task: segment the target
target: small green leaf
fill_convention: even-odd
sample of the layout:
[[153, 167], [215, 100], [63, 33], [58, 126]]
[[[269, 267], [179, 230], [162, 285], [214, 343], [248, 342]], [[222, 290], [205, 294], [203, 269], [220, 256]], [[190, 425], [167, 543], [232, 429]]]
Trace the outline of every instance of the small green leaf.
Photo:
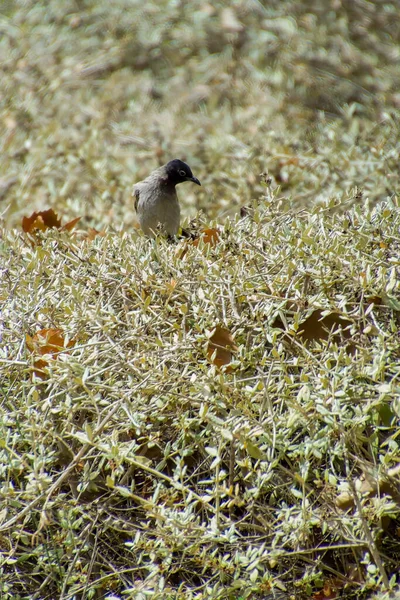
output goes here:
[[250, 440], [246, 440], [245, 445], [249, 455], [254, 459], [259, 460], [265, 460], [266, 456], [262, 450], [252, 442]]

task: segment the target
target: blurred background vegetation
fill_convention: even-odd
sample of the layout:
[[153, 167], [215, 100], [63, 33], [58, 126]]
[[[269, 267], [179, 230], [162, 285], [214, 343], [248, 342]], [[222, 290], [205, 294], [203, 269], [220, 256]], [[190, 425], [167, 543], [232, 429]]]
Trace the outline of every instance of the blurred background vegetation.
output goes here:
[[134, 219], [130, 197], [131, 183], [143, 178], [155, 167], [177, 156], [188, 161], [203, 184], [202, 190], [181, 189], [184, 214], [193, 216], [200, 207], [210, 217], [234, 212], [261, 192], [259, 174], [266, 171], [292, 202], [307, 203], [341, 195], [355, 185], [364, 189], [372, 202], [392, 194], [398, 189], [398, 162], [400, 91], [400, 25], [398, 2], [355, 0], [276, 1], [238, 0], [233, 2], [175, 1], [140, 2], [124, 0], [103, 1], [77, 0], [52, 1], [17, 0], [0, 5], [0, 118], [2, 157], [0, 167], [2, 207], [8, 224], [18, 224], [23, 213], [52, 206], [68, 217], [83, 215], [94, 226], [130, 227]]

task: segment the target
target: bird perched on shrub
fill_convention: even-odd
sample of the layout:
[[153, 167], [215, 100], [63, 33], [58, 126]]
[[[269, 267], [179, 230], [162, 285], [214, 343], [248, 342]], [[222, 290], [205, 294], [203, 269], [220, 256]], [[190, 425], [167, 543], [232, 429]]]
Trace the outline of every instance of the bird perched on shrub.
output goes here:
[[193, 176], [191, 169], [186, 163], [178, 159], [174, 159], [151, 173], [146, 179], [134, 185], [133, 192], [135, 200], [135, 208], [141, 228], [146, 235], [153, 237], [156, 233], [159, 225], [163, 229], [168, 236], [173, 236], [178, 233], [180, 226], [180, 207], [176, 191], [176, 185], [186, 181], [191, 181], [201, 186], [199, 179]]

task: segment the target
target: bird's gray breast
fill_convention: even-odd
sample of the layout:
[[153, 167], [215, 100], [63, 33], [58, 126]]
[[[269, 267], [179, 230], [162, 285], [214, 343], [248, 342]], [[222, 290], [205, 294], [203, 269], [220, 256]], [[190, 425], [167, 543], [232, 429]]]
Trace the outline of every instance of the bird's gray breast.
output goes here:
[[161, 182], [150, 177], [134, 187], [134, 194], [137, 199], [137, 212], [140, 225], [146, 235], [150, 235], [157, 230], [157, 226], [161, 224], [168, 235], [174, 235], [178, 232], [180, 224], [180, 209], [175, 187], [170, 187]]

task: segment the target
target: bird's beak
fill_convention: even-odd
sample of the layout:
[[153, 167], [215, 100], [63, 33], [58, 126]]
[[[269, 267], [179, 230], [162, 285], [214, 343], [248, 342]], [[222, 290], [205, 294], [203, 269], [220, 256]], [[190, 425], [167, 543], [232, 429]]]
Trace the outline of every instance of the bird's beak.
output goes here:
[[201, 184], [199, 180], [195, 177], [191, 177], [193, 178], [188, 178], [188, 180], [193, 182], [200, 186], [201, 186]]

